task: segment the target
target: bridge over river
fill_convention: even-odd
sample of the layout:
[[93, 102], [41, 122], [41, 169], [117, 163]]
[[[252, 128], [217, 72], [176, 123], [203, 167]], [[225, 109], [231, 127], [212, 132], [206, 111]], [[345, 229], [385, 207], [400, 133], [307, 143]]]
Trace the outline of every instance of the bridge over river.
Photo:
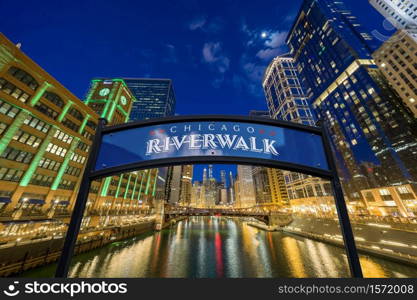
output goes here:
[[241, 208], [198, 208], [174, 206], [165, 204], [163, 212], [164, 216], [163, 223], [168, 223], [170, 220], [174, 220], [178, 218], [189, 216], [218, 216], [241, 217], [251, 217], [266, 224], [268, 226], [278, 226], [280, 227], [288, 225], [292, 222], [292, 218], [291, 213], [284, 211], [274, 210], [276, 211], [266, 210], [261, 207]]

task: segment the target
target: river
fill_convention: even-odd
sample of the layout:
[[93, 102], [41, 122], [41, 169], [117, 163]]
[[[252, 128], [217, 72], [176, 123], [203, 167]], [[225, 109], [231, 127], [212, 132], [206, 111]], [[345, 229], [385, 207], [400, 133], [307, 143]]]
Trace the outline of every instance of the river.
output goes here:
[[[76, 256], [72, 261], [69, 277], [145, 277], [214, 278], [229, 277], [233, 278], [298, 277], [349, 277], [349, 273], [346, 256], [342, 248], [297, 236], [278, 232], [266, 232], [250, 226], [243, 219], [219, 217], [192, 217], [162, 231], [142, 235], [120, 242], [115, 242], [96, 250]], [[362, 255], [360, 258], [365, 277], [417, 277], [417, 268], [403, 265], [379, 258]], [[21, 277], [52, 277], [57, 264], [53, 264], [22, 273]]]

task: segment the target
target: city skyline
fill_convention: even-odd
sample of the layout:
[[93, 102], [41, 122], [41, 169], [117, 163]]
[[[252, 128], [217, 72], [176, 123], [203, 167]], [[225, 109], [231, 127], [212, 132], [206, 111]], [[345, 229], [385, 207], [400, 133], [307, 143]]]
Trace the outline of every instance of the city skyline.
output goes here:
[[[84, 9], [80, 10], [70, 4], [64, 12], [52, 0], [36, 4], [27, 2], [24, 9], [17, 9], [18, 3], [0, 3], [2, 11], [18, 11], [27, 22], [34, 23], [30, 28], [7, 15], [2, 18], [2, 32], [15, 43], [22, 43], [21, 49], [77, 96], [83, 100], [91, 79], [99, 77], [121, 78], [134, 77], [172, 78], [177, 100], [176, 113], [180, 115], [197, 114], [230, 114], [247, 115], [250, 110], [267, 110], [261, 83], [264, 71], [271, 59], [278, 55], [288, 52], [285, 42], [285, 38], [301, 5], [301, 0], [289, 2], [266, 1], [261, 5], [254, 2], [210, 2], [182, 1], [176, 6], [168, 3], [169, 8], [157, 14], [166, 20], [160, 24], [149, 17], [162, 1], [142, 3], [140, 8], [133, 2], [120, 3], [117, 9], [112, 9], [112, 1], [102, 1], [98, 4], [84, 3]], [[367, 28], [388, 36], [393, 33], [383, 29], [383, 17], [366, 1], [349, 1], [349, 6]], [[98, 15], [104, 15], [116, 21], [115, 26], [107, 27], [93, 21], [92, 11]], [[66, 36], [46, 50], [44, 46], [50, 36]], [[71, 17], [76, 12], [78, 21], [75, 25]], [[46, 25], [43, 13], [50, 14]], [[56, 13], [60, 15], [59, 19], [55, 18]], [[124, 33], [117, 36], [116, 32]]]
[[[197, 259], [187, 277], [242, 277], [260, 266], [274, 266], [271, 270], [255, 277], [274, 277], [280, 267], [271, 262], [251, 267], [231, 260], [223, 252], [231, 238], [243, 242], [246, 254], [265, 261], [271, 260], [290, 263], [286, 277], [341, 277], [348, 264], [353, 277], [372, 276], [376, 268], [393, 277], [405, 277], [417, 272], [417, 166], [417, 121], [415, 117], [417, 89], [417, 31], [408, 25], [406, 29], [387, 31], [382, 19], [389, 1], [296, 0], [292, 3], [226, 1], [220, 10], [217, 4], [195, 1], [165, 2], [165, 11], [158, 10], [159, 1], [142, 5], [145, 12], [134, 13], [139, 4], [128, 2], [128, 6], [115, 6], [105, 0], [94, 6], [84, 2], [80, 20], [73, 28], [84, 25], [90, 12], [93, 19], [101, 13], [109, 13], [119, 21], [112, 26], [86, 25], [79, 37], [74, 37], [67, 20], [73, 12], [72, 4], [59, 16], [61, 27], [54, 29], [55, 18], [26, 30], [20, 25], [11, 30], [14, 20], [7, 17], [5, 31], [0, 33], [0, 276], [20, 274], [31, 268], [41, 270], [59, 259], [56, 277], [78, 272], [64, 263], [80, 259], [73, 255], [97, 249], [94, 261], [107, 260], [102, 248], [129, 247], [119, 242], [129, 239], [134, 245], [151, 237], [154, 250], [142, 257], [153, 261], [159, 255], [190, 255], [190, 259], [213, 256], [216, 268], [206, 268], [206, 260]], [[158, 260], [158, 264], [143, 266], [144, 276], [169, 277], [165, 259]], [[189, 239], [191, 247], [176, 248], [162, 241], [175, 234], [182, 239]], [[104, 277], [121, 268], [133, 270], [112, 259], [102, 264]], [[398, 8], [414, 18], [417, 6], [401, 0]], [[46, 47], [43, 38], [50, 38], [57, 29], [66, 38]], [[269, 118], [293, 123], [276, 125], [272, 119], [255, 120], [250, 117]], [[157, 119], [146, 126], [129, 122]], [[29, 3], [18, 15], [23, 18], [32, 7]], [[328, 260], [342, 258], [335, 266], [329, 269]], [[242, 272], [228, 272], [229, 266], [242, 267]], [[47, 11], [51, 16], [59, 7], [52, 5]], [[110, 127], [100, 132], [99, 124], [107, 123]], [[30, 15], [42, 14], [42, 8], [37, 8]], [[67, 71], [62, 79], [55, 69]], [[313, 240], [323, 245], [312, 250]], [[296, 236], [299, 242], [290, 242], [290, 236]], [[91, 146], [99, 145], [98, 156]], [[89, 71], [75, 70], [75, 64]], [[207, 115], [198, 120], [192, 114]], [[175, 115], [185, 116], [174, 120], [168, 118]], [[292, 258], [281, 256], [289, 250]], [[220, 161], [228, 164], [203, 164]], [[67, 42], [79, 41], [68, 48]], [[154, 20], [147, 15], [158, 13]], [[33, 41], [32, 30], [39, 38]], [[44, 46], [41, 57], [36, 54]], [[381, 5], [380, 13], [374, 6]]]
[[[169, 78], [174, 86], [176, 101], [175, 113], [179, 115], [198, 114], [218, 114], [247, 115], [252, 110], [268, 110], [261, 84], [265, 69], [275, 56], [287, 53], [289, 49], [285, 43], [285, 39], [303, 1], [298, 0], [291, 3], [266, 3], [254, 11], [253, 4], [245, 3], [239, 5], [240, 18], [235, 22], [228, 21], [228, 15], [235, 12], [237, 2], [229, 1], [220, 12], [214, 5], [183, 1], [179, 6], [188, 12], [187, 16], [180, 13], [181, 22], [176, 22], [169, 32], [175, 32], [175, 39], [158, 24], [152, 23], [159, 38], [153, 45], [140, 43], [137, 39], [133, 40], [129, 34], [131, 30], [132, 15], [124, 10], [115, 11], [110, 9], [109, 2], [103, 0], [98, 8], [104, 14], [120, 19], [123, 14], [128, 14], [121, 22], [125, 25], [123, 29], [126, 33], [123, 40], [119, 38], [115, 43], [106, 42], [106, 51], [102, 51], [103, 45], [95, 36], [73, 35], [73, 28], [70, 16], [73, 12], [71, 6], [59, 22], [60, 32], [68, 31], [67, 40], [61, 42], [62, 47], [44, 57], [39, 41], [44, 36], [38, 36], [35, 43], [20, 24], [15, 24], [12, 20], [4, 19], [3, 31], [13, 42], [22, 44], [21, 50], [30, 56], [80, 98], [84, 100], [90, 79], [96, 78]], [[383, 28], [383, 18], [369, 3], [356, 1], [348, 5], [366, 26], [385, 35], [393, 34]], [[72, 43], [72, 47], [64, 46], [70, 40], [84, 40], [90, 46], [88, 50], [76, 47], [76, 51], [83, 54], [77, 56], [78, 63], [60, 59], [60, 55], [73, 48], [78, 43]], [[88, 11], [94, 8], [86, 4], [85, 10], [78, 18], [85, 22], [90, 23]], [[38, 6], [30, 9], [29, 19], [35, 18], [42, 8]], [[115, 57], [112, 52], [120, 51], [121, 44], [129, 48], [128, 52]], [[236, 165], [216, 166], [215, 169], [223, 168], [236, 174]], [[103, 34], [101, 28], [91, 27], [92, 32], [97, 32], [97, 37]], [[95, 48], [100, 49], [97, 59], [90, 57]], [[139, 33], [151, 41], [155, 38], [144, 32]], [[149, 3], [145, 3], [146, 9], [152, 11], [156, 8]], [[61, 71], [69, 68], [75, 72], [77, 76]], [[277, 22], [276, 17], [281, 16], [284, 10], [286, 17]], [[196, 173], [201, 174], [203, 167], [196, 165]], [[57, 8], [53, 5], [48, 7], [50, 14]], [[235, 39], [235, 43], [229, 43], [230, 35]], [[189, 43], [190, 39], [197, 41], [196, 45]], [[266, 9], [271, 5], [274, 9]], [[137, 12], [144, 11], [142, 7]], [[166, 18], [172, 18], [170, 13]], [[197, 174], [196, 180], [201, 180]]]

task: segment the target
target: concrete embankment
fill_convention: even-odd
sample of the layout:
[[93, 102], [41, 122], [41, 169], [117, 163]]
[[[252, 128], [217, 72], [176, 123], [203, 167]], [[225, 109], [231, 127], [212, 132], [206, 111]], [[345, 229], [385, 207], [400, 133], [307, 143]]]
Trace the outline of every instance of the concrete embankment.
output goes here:
[[[0, 277], [4, 277], [18, 274], [29, 269], [41, 266], [57, 261], [60, 256], [62, 247], [64, 242], [64, 238], [48, 238], [22, 242], [18, 243], [7, 244], [0, 246]], [[78, 242], [73, 253], [78, 254], [98, 248], [110, 243], [132, 237], [144, 233], [154, 230], [154, 221], [127, 226], [113, 227], [113, 235], [106, 237], [100, 236], [99, 233], [95, 236], [87, 240], [82, 240]]]
[[[417, 265], [417, 233], [411, 231], [399, 230], [388, 225], [384, 225], [371, 223], [365, 224], [352, 223], [356, 245], [359, 251], [363, 253], [369, 254], [409, 265]], [[337, 219], [319, 219], [311, 217], [299, 217], [295, 216], [293, 221], [290, 225], [283, 228], [283, 232], [294, 234], [313, 239], [332, 244], [340, 247], [344, 247], [339, 224]]]
[[174, 225], [179, 222], [188, 218], [188, 216], [179, 216], [181, 217], [176, 217], [171, 219], [163, 224], [162, 229], [164, 229], [173, 225]]
[[253, 222], [248, 222], [250, 223], [246, 223], [250, 226], [267, 231], [273, 232], [274, 231], [282, 231], [281, 227], [279, 226], [269, 226], [265, 224], [261, 223]]

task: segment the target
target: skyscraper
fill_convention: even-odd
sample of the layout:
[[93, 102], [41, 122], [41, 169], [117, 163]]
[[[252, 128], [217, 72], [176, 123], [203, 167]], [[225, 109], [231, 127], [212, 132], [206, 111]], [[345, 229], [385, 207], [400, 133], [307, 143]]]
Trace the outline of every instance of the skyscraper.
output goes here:
[[252, 168], [252, 174], [253, 180], [256, 199], [256, 203], [259, 204], [269, 204], [272, 202], [271, 197], [271, 193], [269, 180], [268, 175], [268, 168], [264, 167], [254, 166]]
[[168, 188], [169, 192], [168, 195], [168, 202], [171, 204], [176, 204], [180, 202], [181, 194], [181, 188], [182, 172], [182, 168], [181, 164], [176, 166], [170, 167], [167, 176]]
[[233, 204], [235, 202], [235, 198], [234, 185], [235, 187], [234, 181], [233, 174], [230, 170], [229, 175], [229, 180], [228, 197], [228, 202], [229, 204]]
[[417, 3], [413, 0], [369, 0], [370, 4], [376, 9], [398, 29], [411, 28], [417, 28]]
[[180, 187], [181, 192], [180, 197], [180, 201], [182, 205], [190, 205], [191, 201], [192, 184], [193, 172], [193, 165], [184, 165], [180, 167], [182, 167], [181, 180], [181, 189]]
[[[133, 104], [129, 116], [129, 121], [138, 121], [171, 116], [175, 113], [176, 100], [172, 82], [172, 79], [140, 78], [124, 78], [123, 80], [134, 96], [136, 100]], [[159, 173], [165, 180], [164, 184], [165, 188], [165, 200], [166, 200], [172, 203], [178, 203], [181, 199], [181, 185], [183, 174], [178, 172], [179, 169], [184, 170], [181, 166], [176, 167], [162, 168], [157, 169]], [[158, 182], [158, 188], [161, 188], [162, 184]]]
[[[252, 166], [252, 175], [254, 187], [255, 196], [257, 204], [266, 205], [277, 204], [277, 199], [272, 196], [271, 186], [275, 186], [272, 180], [275, 182], [278, 182], [278, 178], [273, 177], [279, 173], [274, 171], [272, 168], [269, 168], [257, 166]], [[252, 117], [271, 118], [269, 111], [251, 110], [248, 115]], [[285, 189], [285, 185], [283, 188]]]
[[[314, 126], [315, 122], [299, 79], [297, 67], [292, 57], [287, 54], [274, 58], [264, 73], [263, 86], [270, 114], [275, 119], [284, 120], [307, 125]], [[273, 202], [281, 206], [290, 203], [293, 211], [297, 211], [300, 207], [307, 206], [316, 207], [318, 211], [328, 206], [334, 205], [333, 197], [327, 192], [330, 187], [329, 183], [319, 178], [292, 172], [268, 169], [268, 174], [270, 181], [271, 198]], [[283, 187], [285, 185], [287, 192]]]
[[195, 181], [192, 185], [191, 194], [191, 201], [190, 206], [193, 207], [201, 207], [202, 203], [202, 186], [200, 182], [199, 181]]
[[131, 90], [137, 101], [133, 105], [130, 115], [130, 120], [134, 121], [173, 116], [175, 112], [176, 100], [172, 82], [171, 79], [138, 78], [137, 78], [125, 78], [124, 80], [129, 88]]
[[[410, 113], [406, 110], [398, 96], [392, 89], [371, 58], [371, 54], [377, 45], [372, 37], [367, 33], [341, 1], [321, 0], [305, 0], [302, 5], [287, 39], [287, 43], [298, 67], [301, 83], [306, 89], [308, 100], [318, 118], [323, 119], [330, 132], [339, 172], [346, 193], [350, 201], [364, 201], [367, 208], [377, 214], [408, 215], [400, 198], [401, 186], [412, 188], [410, 184], [417, 181], [417, 166], [414, 161], [417, 147], [416, 125]], [[388, 209], [383, 199], [395, 199], [396, 206]], [[377, 194], [385, 196], [377, 198]]]
[[255, 206], [256, 202], [256, 198], [255, 194], [254, 185], [252, 174], [252, 166], [244, 165], [239, 165], [237, 166], [239, 197], [239, 206], [243, 208]]
[[417, 52], [415, 51], [417, 48], [417, 29], [402, 29], [398, 31], [389, 39], [376, 51], [372, 54], [376, 63], [391, 85], [397, 92], [400, 95], [403, 102], [411, 111], [417, 119]]
[[[286, 183], [284, 176], [284, 171], [274, 168], [268, 168], [267, 173], [269, 185], [271, 196], [270, 198], [271, 200], [270, 204], [281, 207], [289, 204], [289, 199], [288, 192], [292, 190], [290, 185], [293, 181]], [[305, 181], [300, 181], [299, 184], [305, 184]], [[291, 172], [285, 172], [285, 174], [291, 174]], [[303, 179], [305, 177], [299, 177]]]
[[209, 179], [213, 178], [213, 165], [209, 165], [208, 168], [209, 166], [208, 173], [208, 177]]
[[314, 126], [315, 122], [306, 97], [299, 80], [297, 68], [293, 58], [289, 54], [275, 57], [265, 71], [263, 81], [263, 87], [266, 98], [270, 117], [275, 119], [294, 122], [306, 125]]
[[221, 188], [227, 188], [226, 176], [226, 172], [225, 170], [221, 170], [220, 172], [221, 182], [220, 181]]

